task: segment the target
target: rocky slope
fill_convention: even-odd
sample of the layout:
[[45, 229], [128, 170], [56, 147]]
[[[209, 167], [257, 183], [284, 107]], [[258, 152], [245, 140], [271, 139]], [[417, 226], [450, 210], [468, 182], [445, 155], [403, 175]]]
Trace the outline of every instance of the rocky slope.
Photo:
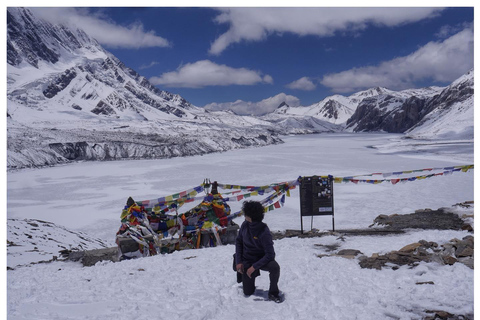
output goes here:
[[[352, 117], [347, 122], [347, 131], [359, 132], [366, 131], [382, 131], [394, 133], [402, 133], [409, 132], [411, 136], [420, 135], [435, 137], [439, 137], [444, 133], [453, 131], [461, 133], [462, 137], [473, 138], [473, 69], [439, 92], [434, 90], [429, 95], [416, 95], [408, 97], [390, 92], [367, 98], [361, 101]], [[455, 138], [451, 134], [449, 138]]]
[[455, 81], [439, 95], [428, 101], [427, 110], [430, 110], [424, 117], [407, 131], [408, 135], [413, 137], [428, 138], [446, 138], [473, 139], [474, 135], [474, 124], [473, 120], [474, 106], [474, 73], [472, 69], [466, 74]]

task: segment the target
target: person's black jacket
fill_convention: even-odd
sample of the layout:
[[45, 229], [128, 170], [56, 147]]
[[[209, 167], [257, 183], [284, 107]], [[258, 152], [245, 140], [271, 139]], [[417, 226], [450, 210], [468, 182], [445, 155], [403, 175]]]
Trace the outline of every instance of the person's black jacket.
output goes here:
[[236, 241], [236, 264], [243, 263], [244, 268], [245, 270], [252, 266], [257, 270], [259, 269], [271, 261], [275, 259], [275, 254], [271, 232], [266, 224], [262, 222], [251, 222], [244, 221], [239, 231]]

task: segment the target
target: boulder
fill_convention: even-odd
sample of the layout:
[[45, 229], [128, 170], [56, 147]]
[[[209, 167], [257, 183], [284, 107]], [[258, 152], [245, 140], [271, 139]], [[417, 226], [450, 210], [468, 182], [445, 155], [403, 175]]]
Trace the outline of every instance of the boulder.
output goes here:
[[412, 252], [414, 251], [421, 246], [423, 245], [417, 242], [415, 243], [410, 244], [406, 246], [405, 246], [398, 251], [402, 252]]

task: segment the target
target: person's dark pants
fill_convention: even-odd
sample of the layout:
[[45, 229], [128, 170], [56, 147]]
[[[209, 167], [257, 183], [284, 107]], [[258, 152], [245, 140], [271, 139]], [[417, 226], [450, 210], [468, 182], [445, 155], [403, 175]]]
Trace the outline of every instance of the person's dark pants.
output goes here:
[[[259, 269], [261, 270], [269, 272], [270, 283], [269, 294], [277, 295], [279, 294], [278, 283], [280, 275], [280, 267], [278, 263], [274, 260], [272, 260], [266, 265]], [[255, 279], [259, 274], [259, 270], [255, 270], [250, 279], [247, 274], [247, 269], [245, 269], [242, 276], [243, 287], [243, 291], [245, 295], [252, 295], [255, 290]]]

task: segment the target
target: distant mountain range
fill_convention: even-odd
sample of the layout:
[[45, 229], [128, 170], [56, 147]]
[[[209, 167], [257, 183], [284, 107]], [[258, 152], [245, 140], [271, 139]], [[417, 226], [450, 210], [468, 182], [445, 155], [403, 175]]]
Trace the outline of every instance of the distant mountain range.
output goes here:
[[281, 143], [281, 135], [347, 131], [352, 132], [370, 131], [405, 132], [413, 136], [446, 138], [453, 137], [473, 138], [473, 69], [446, 88], [434, 87], [396, 92], [383, 88], [374, 88], [348, 96], [334, 95], [308, 107], [291, 107], [283, 103], [272, 113], [259, 117], [237, 115], [230, 111], [210, 112], [193, 105], [180, 96], [156, 88], [145, 78], [126, 66], [83, 31], [62, 25], [54, 25], [37, 17], [29, 9], [8, 7], [7, 14], [7, 165], [9, 169], [50, 165], [76, 160], [95, 160], [155, 158], [195, 155], [247, 147]]
[[[427, 138], [454, 138], [473, 139], [473, 110], [474, 78], [473, 69], [446, 87], [432, 87], [404, 90], [399, 92], [379, 87], [359, 92], [347, 97], [340, 95], [331, 96], [313, 105], [304, 107], [291, 107], [285, 104], [281, 105], [275, 110], [273, 114], [289, 116], [310, 116], [343, 126], [343, 130], [349, 132], [372, 132], [406, 133], [412, 136]], [[267, 115], [266, 120], [272, 117]]]

